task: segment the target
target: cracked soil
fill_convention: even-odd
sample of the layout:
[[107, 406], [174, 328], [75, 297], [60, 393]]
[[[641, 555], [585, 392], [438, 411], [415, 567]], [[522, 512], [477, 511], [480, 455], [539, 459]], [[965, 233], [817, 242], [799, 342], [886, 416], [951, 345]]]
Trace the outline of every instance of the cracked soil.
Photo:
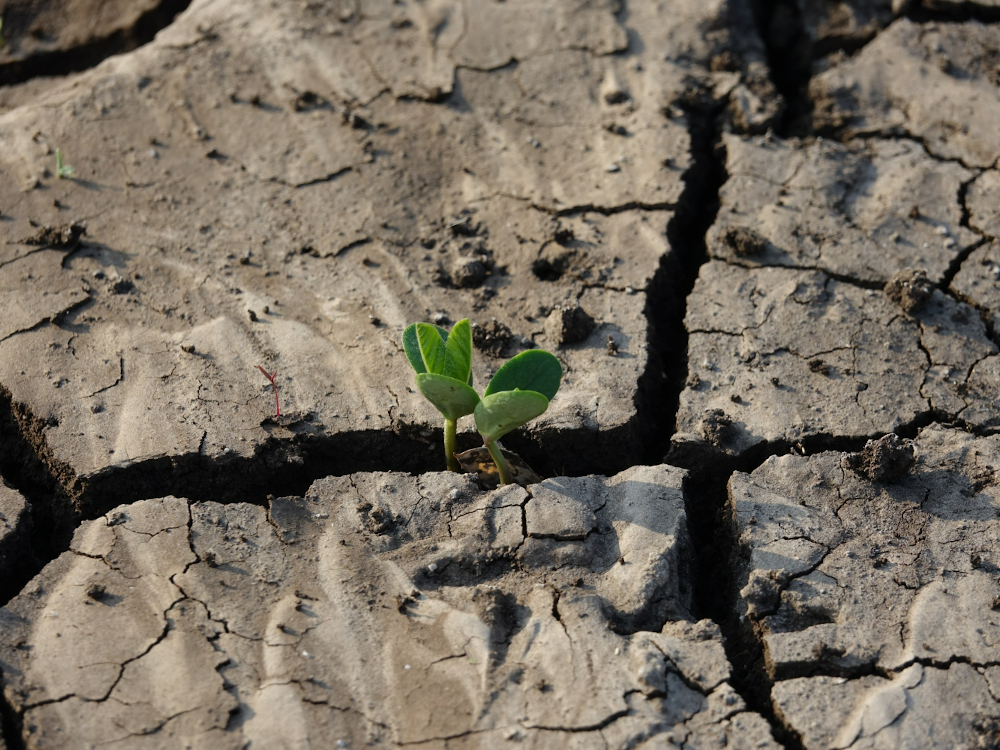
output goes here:
[[[595, 748], [1000, 748], [1000, 156], [1000, 16], [988, 0], [302, 0], [0, 1], [0, 680], [0, 750], [75, 748]], [[474, 380], [484, 384], [504, 360], [531, 347], [550, 349], [564, 366], [563, 385], [546, 414], [505, 440], [543, 480], [487, 490], [472, 474], [442, 473], [438, 415], [414, 388], [399, 333], [417, 319], [448, 326], [466, 316], [474, 322]], [[460, 449], [478, 446], [471, 424], [461, 424]], [[57, 149], [73, 174], [56, 174]]]

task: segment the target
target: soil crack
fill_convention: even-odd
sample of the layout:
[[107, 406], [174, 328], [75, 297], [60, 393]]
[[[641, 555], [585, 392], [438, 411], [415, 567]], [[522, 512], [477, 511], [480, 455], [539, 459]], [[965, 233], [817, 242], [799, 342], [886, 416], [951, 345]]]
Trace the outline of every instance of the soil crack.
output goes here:
[[[191, 0], [164, 0], [159, 4], [140, 15], [130, 27], [115, 30], [101, 37], [93, 38], [66, 49], [49, 51], [28, 56], [0, 65], [0, 86], [9, 86], [25, 82], [35, 78], [64, 76], [94, 67], [106, 58], [136, 49], [152, 41], [157, 33], [172, 23], [177, 15], [187, 9]], [[14, 26], [9, 10], [6, 14], [5, 34], [11, 39]]]

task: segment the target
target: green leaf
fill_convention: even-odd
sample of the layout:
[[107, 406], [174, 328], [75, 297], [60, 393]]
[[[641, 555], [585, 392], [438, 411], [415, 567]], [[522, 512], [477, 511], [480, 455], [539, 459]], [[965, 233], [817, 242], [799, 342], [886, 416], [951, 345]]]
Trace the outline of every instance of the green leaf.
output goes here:
[[454, 421], [463, 416], [473, 413], [480, 399], [476, 391], [463, 382], [447, 376], [433, 373], [422, 373], [417, 375], [415, 379], [419, 390], [439, 411], [446, 419]]
[[[417, 333], [417, 326], [420, 324], [414, 323], [407, 327], [402, 334], [402, 342], [405, 353], [411, 365], [418, 374], [427, 371], [420, 351]], [[438, 326], [434, 326], [441, 336], [442, 340], [447, 340], [449, 333], [444, 329]], [[471, 384], [471, 373], [470, 375], [470, 386]]]
[[426, 372], [451, 376], [445, 369], [448, 356], [446, 345], [446, 335], [442, 336], [439, 330], [434, 326], [424, 323], [417, 323], [416, 330], [419, 348]]
[[543, 394], [532, 391], [515, 390], [501, 392], [486, 396], [475, 406], [474, 412], [477, 429], [486, 441], [494, 441], [543, 413], [547, 409], [549, 401]]
[[545, 350], [529, 350], [517, 355], [501, 366], [491, 380], [485, 392], [485, 397], [501, 392], [518, 390], [538, 392], [548, 400], [554, 397], [560, 385], [562, 373], [561, 365], [555, 356]]
[[415, 323], [408, 326], [404, 331], [402, 335], [402, 342], [405, 353], [412, 367], [418, 374], [426, 372], [422, 357], [420, 353], [419, 345], [416, 332], [417, 324]]
[[471, 331], [466, 320], [455, 326], [453, 333], [442, 337], [441, 330], [428, 324], [418, 323], [416, 327], [416, 334], [423, 362], [427, 372], [444, 375], [466, 383], [471, 373]]
[[455, 371], [443, 373], [462, 381], [471, 381], [472, 341], [471, 329], [468, 318], [457, 322], [447, 337], [446, 346], [449, 357], [448, 365]]

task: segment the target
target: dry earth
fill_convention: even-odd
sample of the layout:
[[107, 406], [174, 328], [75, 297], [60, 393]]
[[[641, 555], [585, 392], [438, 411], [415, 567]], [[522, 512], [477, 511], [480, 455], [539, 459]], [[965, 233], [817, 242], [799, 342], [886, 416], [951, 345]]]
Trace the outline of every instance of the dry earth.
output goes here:
[[[820, 0], [332, 0], [328, 2], [0, 0], [0, 637], [0, 748], [661, 748], [1000, 748], [1000, 212], [1000, 13], [992, 2]], [[398, 337], [416, 319], [448, 325], [467, 316], [475, 323], [475, 382], [483, 384], [506, 357], [537, 346], [557, 354], [566, 375], [548, 413], [505, 441], [547, 480], [486, 490], [470, 475], [441, 473], [437, 414], [417, 393]], [[281, 415], [258, 365], [277, 372]], [[57, 150], [73, 173], [57, 174]], [[477, 445], [469, 423], [460, 444]]]

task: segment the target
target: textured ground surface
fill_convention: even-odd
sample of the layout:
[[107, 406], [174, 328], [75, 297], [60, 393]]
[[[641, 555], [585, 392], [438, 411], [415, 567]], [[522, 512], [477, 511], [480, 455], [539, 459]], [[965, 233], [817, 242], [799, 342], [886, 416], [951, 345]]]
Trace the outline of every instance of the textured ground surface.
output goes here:
[[[1000, 204], [1000, 28], [991, 2], [476, 0], [268, 3], [261, 0], [123, 3], [0, 1], [0, 596], [0, 748], [568, 747], [990, 748], [1000, 742], [999, 402]], [[548, 413], [506, 440], [547, 480], [527, 488], [481, 489], [469, 475], [442, 475], [438, 415], [415, 391], [398, 335], [414, 319], [449, 325], [467, 316], [475, 323], [475, 382], [481, 387], [504, 359], [534, 346], [555, 352], [566, 375]], [[277, 373], [282, 415], [257, 364]], [[459, 443], [477, 445], [468, 419]], [[57, 149], [73, 174], [57, 175]]]
[[[776, 747], [766, 723], [733, 690], [717, 624], [692, 621], [684, 567], [690, 555], [679, 469], [639, 466], [611, 479], [560, 479], [483, 494], [463, 475], [361, 474], [316, 482], [305, 497], [276, 498], [267, 509], [251, 505], [193, 504], [174, 498], [140, 501], [80, 527], [70, 548], [5, 609], [3, 625], [16, 642], [3, 650], [10, 695], [25, 708], [25, 734], [32, 747], [65, 747], [69, 739], [109, 747], [169, 747], [189, 742], [215, 747], [327, 745], [548, 746], [558, 733], [572, 734], [574, 747], [625, 746], [649, 738], [683, 740], [705, 747]], [[109, 642], [97, 636], [108, 629], [129, 634]]]

